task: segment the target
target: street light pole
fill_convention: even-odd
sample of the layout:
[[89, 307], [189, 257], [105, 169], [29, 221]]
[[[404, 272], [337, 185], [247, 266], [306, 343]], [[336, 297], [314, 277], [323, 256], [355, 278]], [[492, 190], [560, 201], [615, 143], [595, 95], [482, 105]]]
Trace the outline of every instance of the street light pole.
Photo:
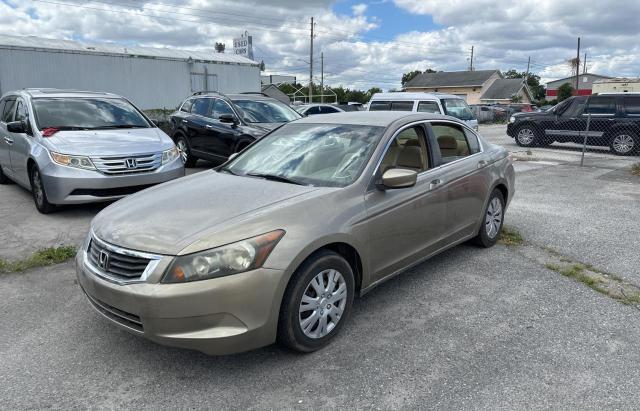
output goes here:
[[325, 102], [324, 101], [324, 81], [323, 77], [324, 71], [324, 65], [323, 52], [321, 52], [321, 93], [320, 97], [321, 99], [321, 103]]
[[310, 65], [309, 94], [309, 103], [312, 103], [313, 93], [313, 51], [314, 29], [314, 19], [315, 18], [311, 17], [310, 30], [311, 28], [310, 41], [310, 62], [309, 60]]

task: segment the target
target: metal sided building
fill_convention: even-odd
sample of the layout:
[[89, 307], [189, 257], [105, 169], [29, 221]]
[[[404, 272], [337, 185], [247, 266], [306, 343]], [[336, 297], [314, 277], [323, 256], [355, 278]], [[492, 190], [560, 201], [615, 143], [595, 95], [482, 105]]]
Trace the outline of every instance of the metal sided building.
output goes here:
[[223, 93], [260, 92], [261, 86], [259, 64], [245, 57], [232, 54], [162, 48], [135, 47], [106, 44], [88, 45], [73, 41], [41, 38], [0, 35], [0, 95], [12, 90], [27, 88], [57, 88], [112, 92], [126, 97], [142, 109], [175, 108], [186, 97], [196, 91], [219, 91]]

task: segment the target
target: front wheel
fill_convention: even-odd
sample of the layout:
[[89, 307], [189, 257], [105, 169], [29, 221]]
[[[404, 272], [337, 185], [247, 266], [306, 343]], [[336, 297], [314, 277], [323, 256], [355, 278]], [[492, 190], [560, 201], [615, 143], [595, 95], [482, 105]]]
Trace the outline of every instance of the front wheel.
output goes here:
[[315, 254], [306, 261], [293, 275], [284, 296], [279, 318], [277, 339], [279, 343], [291, 349], [302, 352], [311, 352], [326, 346], [337, 334], [349, 316], [354, 295], [354, 277], [352, 269], [345, 259], [336, 253], [326, 250]]
[[490, 197], [486, 208], [483, 217], [482, 225], [477, 235], [473, 240], [477, 245], [486, 248], [492, 247], [497, 241], [503, 225], [505, 204], [504, 196], [500, 190], [494, 189]]
[[42, 178], [38, 168], [35, 164], [31, 169], [30, 174], [31, 189], [35, 204], [38, 211], [43, 214], [48, 214], [54, 211], [56, 207], [55, 205], [50, 203], [48, 199]]
[[195, 166], [197, 159], [191, 154], [189, 145], [184, 136], [180, 135], [176, 139], [176, 146], [178, 150], [182, 160], [185, 167], [188, 168]]
[[632, 132], [626, 131], [622, 131], [616, 133], [613, 137], [610, 144], [610, 148], [613, 153], [617, 155], [629, 155], [634, 153], [638, 151], [640, 145], [640, 141], [637, 135]]
[[525, 147], [534, 147], [539, 139], [536, 132], [532, 127], [527, 125], [528, 126], [521, 126], [517, 131], [515, 139], [516, 143], [520, 146]]

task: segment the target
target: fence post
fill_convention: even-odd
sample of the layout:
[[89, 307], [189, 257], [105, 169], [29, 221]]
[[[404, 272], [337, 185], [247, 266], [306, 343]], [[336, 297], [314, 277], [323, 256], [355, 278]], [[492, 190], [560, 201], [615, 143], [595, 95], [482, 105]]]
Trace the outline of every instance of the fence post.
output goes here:
[[585, 133], [583, 142], [583, 146], [581, 160], [580, 166], [583, 167], [586, 148], [589, 130], [590, 126], [591, 114], [590, 112], [587, 116], [587, 120]]

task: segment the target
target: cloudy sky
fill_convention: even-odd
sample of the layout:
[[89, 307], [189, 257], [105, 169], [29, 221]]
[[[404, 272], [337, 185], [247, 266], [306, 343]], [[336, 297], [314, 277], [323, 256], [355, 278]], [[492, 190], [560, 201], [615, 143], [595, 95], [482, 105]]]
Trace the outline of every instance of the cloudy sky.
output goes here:
[[315, 81], [319, 80], [320, 51], [325, 55], [325, 83], [365, 89], [375, 85], [384, 89], [399, 88], [401, 73], [416, 69], [463, 70], [468, 69], [470, 49], [474, 45], [474, 67], [478, 69], [525, 70], [530, 56], [532, 72], [547, 80], [568, 76], [571, 72], [565, 60], [575, 57], [577, 37], [582, 37], [582, 53], [587, 52], [588, 72], [619, 76], [640, 76], [640, 32], [638, 25], [640, 1], [532, 0], [379, 0], [375, 1], [329, 0], [159, 0], [0, 0], [0, 34], [28, 35], [75, 40], [88, 43], [104, 42], [213, 51], [215, 42], [224, 42], [230, 50], [233, 38], [247, 30], [253, 35], [255, 60], [264, 60], [268, 74], [293, 74], [303, 83], [308, 82], [309, 36], [309, 17], [315, 17]]

